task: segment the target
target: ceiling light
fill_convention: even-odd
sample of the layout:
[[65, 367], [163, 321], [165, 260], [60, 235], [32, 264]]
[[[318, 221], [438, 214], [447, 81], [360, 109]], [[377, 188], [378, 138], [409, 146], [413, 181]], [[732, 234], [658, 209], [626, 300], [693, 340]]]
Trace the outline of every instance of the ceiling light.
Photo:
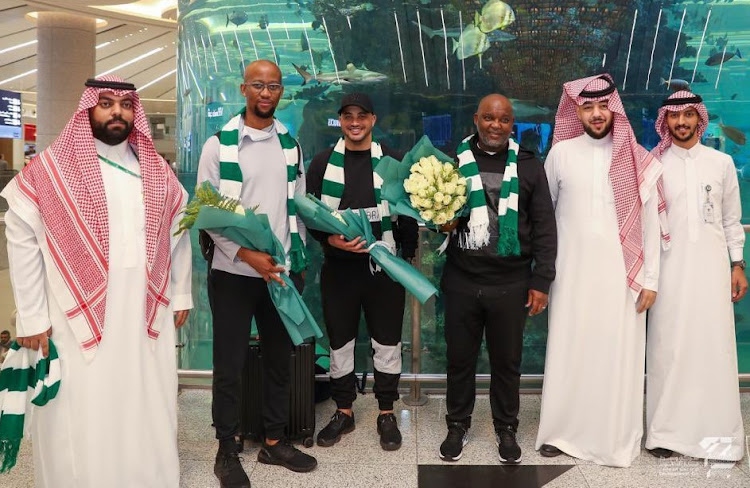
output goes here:
[[26, 72], [20, 74], [1, 81], [0, 80], [0, 85], [10, 82], [23, 77], [34, 73], [37, 72], [37, 69], [33, 69]]
[[158, 77], [142, 86], [136, 90], [138, 92], [152, 85], [173, 74], [176, 73], [177, 69], [176, 68]]
[[111, 69], [96, 75], [98, 77], [109, 74], [122, 68], [139, 61], [147, 57], [157, 53], [163, 50], [163, 47], [159, 47], [139, 56], [117, 66]]
[[28, 46], [35, 44], [39, 41], [36, 40], [32, 40], [24, 43], [19, 44], [0, 50], [0, 54], [2, 54], [8, 52]]

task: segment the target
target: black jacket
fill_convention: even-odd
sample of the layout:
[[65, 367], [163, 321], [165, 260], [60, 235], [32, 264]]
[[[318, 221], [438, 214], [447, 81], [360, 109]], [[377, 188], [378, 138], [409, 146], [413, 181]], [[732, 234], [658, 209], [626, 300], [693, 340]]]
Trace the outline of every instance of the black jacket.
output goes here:
[[[484, 188], [490, 222], [491, 243], [479, 250], [466, 250], [459, 247], [456, 233], [452, 235], [447, 251], [447, 259], [443, 279], [443, 288], [459, 291], [478, 286], [500, 286], [528, 279], [530, 288], [546, 293], [555, 277], [555, 263], [557, 248], [556, 222], [547, 180], [542, 164], [531, 152], [521, 148], [517, 157], [517, 168], [519, 183], [518, 233], [521, 251], [520, 256], [499, 256], [496, 249], [498, 240], [497, 213], [500, 186], [507, 157], [507, 149], [492, 155], [478, 148], [476, 135], [472, 138], [470, 146], [476, 160]], [[459, 222], [458, 233], [467, 228], [468, 216]]]
[[[370, 208], [376, 206], [371, 158], [369, 149], [362, 151], [354, 151], [346, 150], [344, 155], [345, 161], [344, 168], [345, 186], [340, 205], [340, 209], [349, 209]], [[418, 226], [417, 221], [409, 217], [399, 216], [396, 222], [393, 222], [393, 233], [396, 244], [404, 258], [411, 258], [415, 256], [418, 239]], [[323, 179], [333, 147], [317, 154], [312, 160], [307, 171], [306, 180], [306, 190], [317, 197], [321, 197]], [[309, 233], [322, 243], [325, 256], [344, 259], [367, 259], [368, 255], [343, 251], [329, 245], [327, 241], [329, 234], [308, 228]], [[381, 143], [383, 154], [400, 160], [404, 155]], [[380, 239], [382, 235], [381, 222], [372, 222], [373, 232], [376, 238]]]

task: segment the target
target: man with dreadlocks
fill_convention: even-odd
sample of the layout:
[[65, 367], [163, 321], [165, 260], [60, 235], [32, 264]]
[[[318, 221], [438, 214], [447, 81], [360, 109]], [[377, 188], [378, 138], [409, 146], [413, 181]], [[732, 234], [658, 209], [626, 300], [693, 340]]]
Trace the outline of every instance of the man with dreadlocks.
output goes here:
[[639, 453], [642, 434], [644, 364], [645, 360], [645, 312], [655, 301], [658, 281], [660, 232], [659, 210], [665, 209], [657, 195], [657, 181], [661, 173], [661, 164], [638, 145], [611, 77], [602, 75], [565, 83], [556, 119], [553, 144], [545, 164], [557, 221], [558, 241], [557, 278], [550, 291], [549, 330], [540, 423], [536, 447], [546, 457], [556, 456], [562, 453], [604, 465], [628, 467]]
[[445, 302], [445, 336], [447, 351], [447, 435], [439, 450], [439, 457], [445, 461], [457, 461], [467, 440], [475, 399], [475, 372], [482, 338], [485, 334], [491, 370], [490, 400], [500, 462], [520, 463], [522, 453], [515, 437], [518, 425], [520, 373], [525, 317], [538, 314], [546, 308], [548, 288], [555, 277], [556, 233], [554, 214], [543, 166], [530, 152], [522, 149], [511, 136], [514, 120], [512, 103], [503, 95], [491, 94], [481, 99], [474, 117], [477, 132], [465, 138], [458, 147], [459, 172], [472, 184], [468, 202], [471, 208], [470, 216], [459, 220], [448, 241], [446, 262], [441, 283]]
[[647, 431], [646, 448], [657, 457], [670, 457], [673, 451], [692, 457], [736, 461], [742, 458], [744, 436], [737, 379], [738, 371], [735, 338], [733, 303], [743, 298], [748, 286], [744, 271], [743, 249], [745, 236], [741, 223], [741, 203], [736, 171], [731, 157], [699, 143], [708, 123], [708, 112], [700, 97], [688, 91], [679, 91], [664, 101], [656, 122], [661, 141], [653, 153], [661, 159], [664, 170], [662, 177], [671, 233], [671, 249], [661, 256], [660, 298], [650, 312], [647, 342]]
[[17, 308], [18, 343], [23, 347], [48, 351], [48, 336], [55, 341], [62, 370], [58, 398], [34, 412], [32, 426], [36, 487], [178, 487], [179, 479], [176, 402], [177, 380], [174, 356], [175, 329], [184, 323], [191, 305], [191, 248], [188, 234], [174, 236], [187, 196], [164, 160], [157, 153], [150, 137], [148, 121], [133, 85], [111, 75], [86, 81], [87, 88], [74, 115], [58, 138], [26, 166], [2, 192], [10, 207], [5, 216], [11, 279]]

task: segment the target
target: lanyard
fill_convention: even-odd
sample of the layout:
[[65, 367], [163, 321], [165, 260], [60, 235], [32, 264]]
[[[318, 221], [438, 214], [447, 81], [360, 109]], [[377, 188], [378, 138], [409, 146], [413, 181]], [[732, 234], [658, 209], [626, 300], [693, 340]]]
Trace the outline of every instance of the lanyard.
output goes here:
[[114, 162], [98, 154], [99, 159], [103, 162], [107, 164], [126, 173], [139, 179], [142, 179], [142, 176]]

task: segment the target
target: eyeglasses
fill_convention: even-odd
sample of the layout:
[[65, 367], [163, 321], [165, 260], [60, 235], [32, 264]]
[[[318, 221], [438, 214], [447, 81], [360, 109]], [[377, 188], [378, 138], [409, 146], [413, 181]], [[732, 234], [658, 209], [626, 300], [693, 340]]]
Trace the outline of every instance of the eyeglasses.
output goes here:
[[282, 87], [282, 85], [278, 83], [268, 83], [268, 84], [260, 82], [254, 82], [250, 83], [243, 83], [244, 86], [248, 86], [252, 88], [256, 92], [260, 93], [266, 88], [272, 93], [278, 92]]

